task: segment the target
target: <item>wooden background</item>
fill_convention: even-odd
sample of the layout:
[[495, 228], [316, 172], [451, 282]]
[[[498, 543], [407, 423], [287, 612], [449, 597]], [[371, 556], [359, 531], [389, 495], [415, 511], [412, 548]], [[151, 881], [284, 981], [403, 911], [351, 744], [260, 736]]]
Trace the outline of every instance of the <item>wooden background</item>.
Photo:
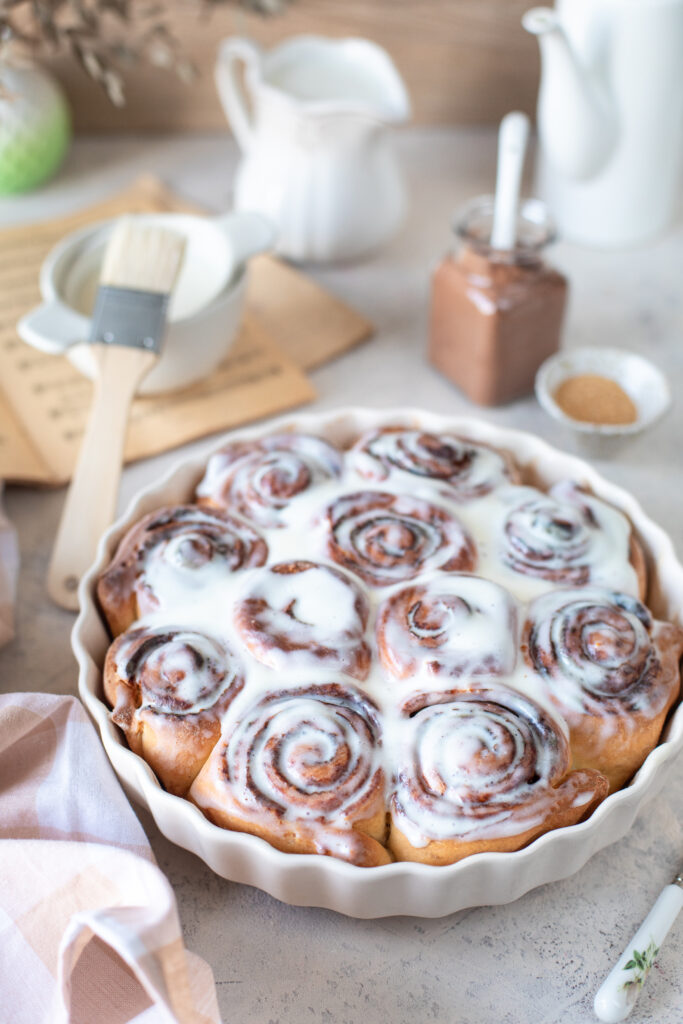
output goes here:
[[187, 86], [169, 73], [146, 68], [134, 69], [127, 76], [127, 106], [122, 110], [113, 109], [95, 85], [72, 63], [57, 58], [51, 65], [65, 86], [75, 113], [76, 129], [89, 132], [134, 131], [205, 131], [226, 125], [213, 88], [212, 71], [218, 40], [232, 34], [246, 34], [269, 46], [289, 35], [312, 31], [336, 37], [351, 34], [366, 36], [387, 48], [405, 79], [413, 101], [414, 120], [421, 123], [471, 123], [494, 122], [511, 109], [520, 108], [532, 113], [537, 89], [538, 61], [536, 42], [521, 28], [520, 17], [533, 0], [296, 0], [284, 14], [264, 20], [227, 5], [202, 19], [191, 0], [169, 0], [172, 28], [202, 72], [199, 80]]

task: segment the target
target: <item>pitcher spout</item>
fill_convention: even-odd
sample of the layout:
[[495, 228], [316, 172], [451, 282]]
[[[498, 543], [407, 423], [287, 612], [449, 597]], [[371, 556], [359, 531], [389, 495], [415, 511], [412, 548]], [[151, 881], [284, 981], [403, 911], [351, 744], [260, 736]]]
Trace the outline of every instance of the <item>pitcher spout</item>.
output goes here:
[[522, 19], [523, 28], [538, 38], [541, 55], [541, 78], [538, 101], [537, 118], [538, 132], [545, 157], [562, 175], [579, 180], [591, 179], [604, 168], [616, 148], [617, 138], [617, 120], [613, 105], [605, 90], [577, 57], [555, 11], [545, 7], [537, 7], [526, 12]]

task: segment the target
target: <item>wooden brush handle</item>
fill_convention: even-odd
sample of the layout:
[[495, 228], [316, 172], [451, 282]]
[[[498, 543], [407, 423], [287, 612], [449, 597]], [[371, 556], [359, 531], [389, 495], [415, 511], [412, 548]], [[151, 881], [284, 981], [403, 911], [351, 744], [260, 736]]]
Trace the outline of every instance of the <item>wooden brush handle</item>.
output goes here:
[[91, 347], [97, 367], [93, 404], [75, 469], [62, 512], [47, 578], [47, 587], [50, 597], [60, 606], [70, 610], [78, 610], [77, 590], [82, 576], [93, 561], [100, 536], [112, 522], [115, 515], [130, 403], [141, 380], [158, 358], [154, 352], [133, 348], [96, 344]]

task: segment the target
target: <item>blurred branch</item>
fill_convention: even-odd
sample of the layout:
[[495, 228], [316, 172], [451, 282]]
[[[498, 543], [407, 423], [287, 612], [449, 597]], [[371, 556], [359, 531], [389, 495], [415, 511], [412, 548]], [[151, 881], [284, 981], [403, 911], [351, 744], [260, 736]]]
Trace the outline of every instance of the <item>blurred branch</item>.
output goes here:
[[[198, 71], [184, 53], [181, 43], [173, 34], [168, 25], [169, 3], [162, 0], [140, 3], [135, 0], [0, 0], [0, 61], [15, 50], [25, 54], [68, 53], [93, 80], [99, 84], [114, 105], [121, 106], [125, 103], [124, 80], [126, 69], [142, 63], [174, 73], [184, 81], [192, 81]], [[201, 13], [206, 13], [217, 7], [234, 6], [265, 16], [271, 16], [281, 12], [292, 0], [185, 0]]]

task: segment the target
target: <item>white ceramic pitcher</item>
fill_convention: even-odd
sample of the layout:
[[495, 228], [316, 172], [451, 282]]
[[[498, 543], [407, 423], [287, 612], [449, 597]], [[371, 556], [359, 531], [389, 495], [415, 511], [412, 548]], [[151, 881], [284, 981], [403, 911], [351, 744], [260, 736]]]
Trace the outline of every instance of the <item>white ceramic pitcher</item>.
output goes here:
[[[406, 89], [391, 59], [379, 46], [362, 39], [332, 40], [314, 36], [294, 37], [267, 53], [247, 39], [236, 37], [225, 40], [219, 48], [215, 77], [220, 98], [243, 154], [235, 182], [235, 207], [263, 213], [278, 229], [277, 251], [296, 261], [325, 261], [349, 259], [373, 250], [393, 235], [403, 220], [406, 206], [405, 190], [386, 126], [406, 121], [411, 111]], [[244, 63], [244, 90], [236, 70], [240, 62]]]
[[555, 8], [535, 8], [524, 15], [523, 26], [538, 37], [543, 62], [538, 107], [538, 127], [540, 143], [539, 188], [565, 238], [601, 246], [615, 246], [641, 241], [666, 226], [676, 213], [683, 176], [683, 0], [556, 0]]

